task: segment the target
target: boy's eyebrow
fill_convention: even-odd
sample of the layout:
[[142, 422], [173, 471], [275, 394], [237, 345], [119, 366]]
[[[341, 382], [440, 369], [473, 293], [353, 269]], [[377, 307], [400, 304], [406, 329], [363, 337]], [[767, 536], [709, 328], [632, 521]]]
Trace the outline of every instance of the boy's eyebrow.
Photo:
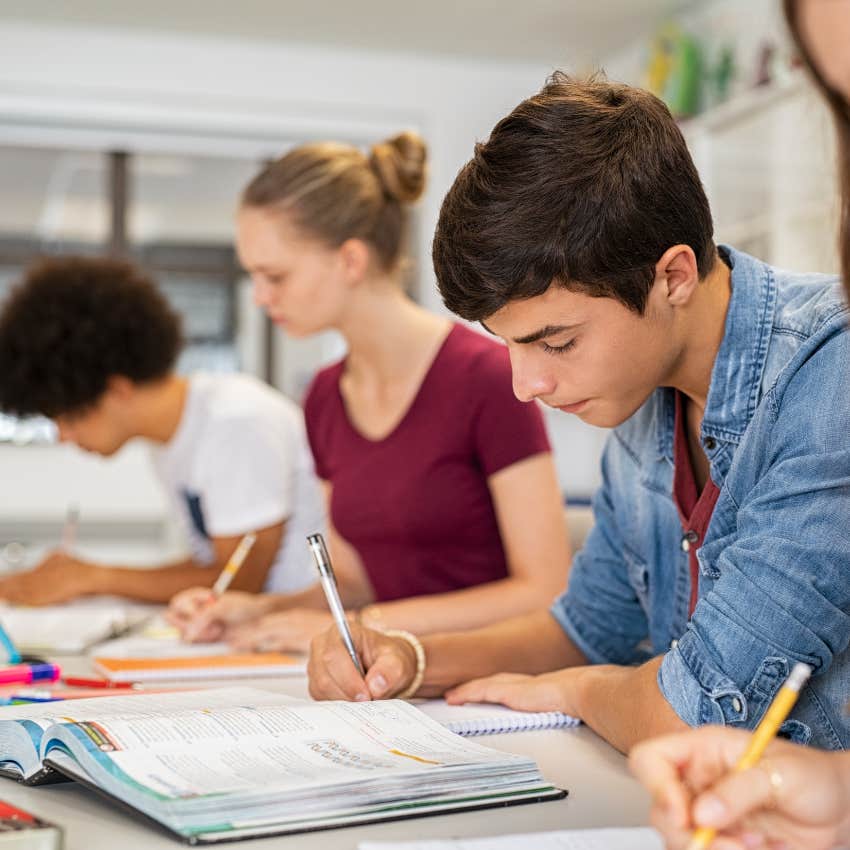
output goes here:
[[[512, 341], [518, 344], [530, 344], [546, 338], [578, 327], [578, 323], [568, 325], [548, 325], [525, 336], [514, 338]], [[489, 333], [494, 334], [482, 320], [481, 324]]]

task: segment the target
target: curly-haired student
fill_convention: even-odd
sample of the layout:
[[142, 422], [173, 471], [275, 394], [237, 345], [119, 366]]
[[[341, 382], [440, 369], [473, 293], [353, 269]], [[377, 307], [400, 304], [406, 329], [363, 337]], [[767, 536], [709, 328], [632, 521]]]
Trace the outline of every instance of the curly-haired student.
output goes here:
[[212, 584], [242, 535], [254, 531], [258, 538], [234, 585], [245, 590], [296, 590], [310, 582], [313, 570], [303, 543], [304, 535], [322, 526], [324, 513], [299, 407], [250, 375], [214, 373], [175, 374], [175, 362], [182, 346], [180, 320], [154, 282], [133, 265], [116, 259], [71, 257], [45, 260], [31, 267], [3, 305], [0, 322], [0, 409], [17, 416], [44, 415], [55, 421], [61, 439], [101, 456], [111, 456], [133, 438], [144, 438], [150, 445], [152, 463], [187, 534], [191, 556], [179, 562], [144, 570], [87, 562], [63, 551], [53, 552], [35, 569], [0, 579], [0, 598], [24, 604], [51, 604], [90, 594], [111, 594], [164, 603], [185, 587]]

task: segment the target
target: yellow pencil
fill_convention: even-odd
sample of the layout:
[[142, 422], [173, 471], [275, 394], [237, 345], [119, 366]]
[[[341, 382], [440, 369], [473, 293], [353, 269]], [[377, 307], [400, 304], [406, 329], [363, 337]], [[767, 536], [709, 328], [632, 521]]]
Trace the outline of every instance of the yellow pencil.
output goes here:
[[256, 534], [252, 533], [248, 533], [239, 542], [212, 588], [212, 593], [216, 596], [222, 595], [227, 589], [235, 576], [247, 557], [256, 540]]
[[[785, 683], [779, 691], [753, 734], [748, 747], [736, 764], [732, 772], [738, 773], [751, 768], [757, 764], [767, 747], [774, 738], [797, 701], [801, 689], [812, 673], [812, 669], [807, 664], [799, 663], [794, 666]], [[695, 831], [687, 850], [706, 850], [716, 836], [717, 829], [703, 826]]]
[[[248, 555], [256, 540], [256, 534], [248, 533], [239, 542], [211, 589], [210, 594], [204, 606], [205, 609], [210, 607], [227, 589]], [[195, 641], [199, 633], [198, 620], [199, 611], [192, 623], [186, 626], [183, 635], [183, 639], [190, 642]]]

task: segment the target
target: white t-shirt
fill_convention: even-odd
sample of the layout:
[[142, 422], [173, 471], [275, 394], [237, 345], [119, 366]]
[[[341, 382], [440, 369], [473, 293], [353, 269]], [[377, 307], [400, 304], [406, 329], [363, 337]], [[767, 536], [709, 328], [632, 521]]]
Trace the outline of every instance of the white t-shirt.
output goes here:
[[323, 500], [306, 437], [302, 411], [295, 403], [254, 377], [242, 374], [196, 373], [190, 376], [185, 406], [178, 428], [169, 443], [152, 446], [152, 462], [185, 530], [194, 558], [202, 563], [211, 563], [214, 555], [210, 538], [240, 535], [286, 521], [283, 542], [265, 581], [265, 591], [291, 592], [316, 582], [315, 568], [306, 543], [306, 535], [325, 530]]

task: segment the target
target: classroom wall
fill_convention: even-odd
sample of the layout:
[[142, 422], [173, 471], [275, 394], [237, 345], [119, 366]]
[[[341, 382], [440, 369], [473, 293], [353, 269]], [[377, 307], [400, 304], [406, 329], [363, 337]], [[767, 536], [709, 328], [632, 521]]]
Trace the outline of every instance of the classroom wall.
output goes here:
[[[202, 145], [221, 154], [273, 156], [283, 143], [325, 137], [369, 142], [404, 127], [415, 127], [427, 137], [431, 149], [430, 187], [420, 209], [421, 228], [415, 252], [421, 260], [420, 297], [427, 306], [441, 310], [430, 266], [430, 239], [443, 195], [477, 139], [485, 137], [496, 120], [540, 85], [551, 69], [545, 65], [457, 60], [419, 55], [383, 54], [208, 37], [198, 38], [80, 27], [50, 27], [5, 22], [0, 29], [0, 129], [6, 140], [17, 144], [131, 146], [155, 150], [174, 145], [175, 134], [188, 149]], [[138, 451], [131, 449], [112, 461], [101, 461], [67, 448], [0, 446], [0, 521], [61, 520], [70, 499], [81, 505], [83, 522], [131, 523], [165, 516], [165, 505]], [[587, 495], [595, 485], [599, 434], [558, 413], [550, 419], [566, 490]], [[281, 365], [282, 375], [294, 369], [291, 361]]]

